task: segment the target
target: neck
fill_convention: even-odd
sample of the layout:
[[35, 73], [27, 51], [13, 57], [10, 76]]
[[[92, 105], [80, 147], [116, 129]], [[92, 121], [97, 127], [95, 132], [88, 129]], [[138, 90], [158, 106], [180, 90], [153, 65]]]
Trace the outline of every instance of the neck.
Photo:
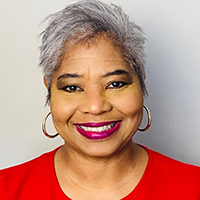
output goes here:
[[56, 172], [59, 180], [59, 174], [61, 174], [63, 181], [73, 182], [77, 187], [83, 188], [89, 191], [91, 190], [100, 192], [103, 191], [107, 191], [116, 189], [124, 185], [131, 179], [135, 176], [135, 180], [140, 179], [141, 173], [142, 175], [145, 167], [141, 168], [141, 163], [144, 164], [143, 160], [144, 160], [144, 152], [141, 147], [138, 146], [131, 141], [130, 143], [124, 147], [121, 151], [106, 158], [86, 156], [76, 151], [71, 151], [69, 147], [65, 145], [59, 149], [55, 158]]

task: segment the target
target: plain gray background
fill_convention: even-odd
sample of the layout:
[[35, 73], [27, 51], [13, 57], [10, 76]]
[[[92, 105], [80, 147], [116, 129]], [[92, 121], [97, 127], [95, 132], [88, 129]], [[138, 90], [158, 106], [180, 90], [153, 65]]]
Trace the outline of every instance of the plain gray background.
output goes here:
[[[200, 110], [199, 104], [200, 98], [200, 13], [200, 0], [170, 0], [166, 1], [162, 0], [113, 0], [112, 2], [122, 6], [125, 12], [129, 14], [130, 18], [143, 27], [148, 39], [146, 44], [147, 60], [146, 70], [147, 78], [146, 82], [149, 93], [149, 97], [144, 101], [152, 112], [153, 123], [149, 131], [143, 133], [139, 131], [134, 138], [135, 141], [176, 159], [189, 163], [200, 165], [200, 128], [199, 130]], [[21, 163], [31, 159], [64, 143], [61, 138], [49, 139], [43, 136], [41, 129], [41, 123], [44, 117], [49, 111], [48, 107], [44, 107], [46, 92], [38, 64], [39, 50], [40, 40], [38, 36], [43, 29], [39, 24], [46, 16], [61, 9], [71, 1], [67, 0], [0, 0], [0, 97], [1, 101], [0, 106], [0, 169]], [[54, 130], [50, 119], [47, 125], [47, 130], [53, 134]]]

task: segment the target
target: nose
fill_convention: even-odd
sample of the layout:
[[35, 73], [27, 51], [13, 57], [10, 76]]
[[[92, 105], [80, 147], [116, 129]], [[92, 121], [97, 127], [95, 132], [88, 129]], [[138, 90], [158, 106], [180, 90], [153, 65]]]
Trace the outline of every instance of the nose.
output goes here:
[[111, 102], [107, 99], [104, 93], [97, 89], [92, 89], [88, 91], [85, 91], [84, 96], [81, 102], [79, 109], [82, 113], [87, 114], [95, 115], [99, 115], [103, 113], [108, 112], [111, 110], [112, 110], [112, 106]]

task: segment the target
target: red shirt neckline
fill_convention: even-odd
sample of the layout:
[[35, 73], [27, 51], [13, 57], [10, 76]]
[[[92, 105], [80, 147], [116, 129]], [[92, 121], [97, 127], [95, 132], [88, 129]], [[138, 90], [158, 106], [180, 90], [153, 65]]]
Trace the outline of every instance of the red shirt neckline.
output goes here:
[[[129, 197], [135, 196], [143, 185], [144, 185], [147, 179], [148, 175], [151, 170], [152, 163], [153, 161], [153, 157], [150, 151], [147, 147], [140, 145], [138, 145], [145, 149], [148, 154], [148, 160], [147, 165], [143, 174], [140, 180], [134, 189], [126, 196], [121, 199], [123, 200], [127, 200], [131, 198]], [[52, 151], [52, 157], [50, 165], [50, 171], [53, 175], [53, 180], [52, 180], [54, 184], [55, 190], [55, 191], [59, 191], [61, 198], [66, 198], [70, 199], [63, 191], [58, 181], [55, 170], [54, 157], [57, 151], [61, 146]]]

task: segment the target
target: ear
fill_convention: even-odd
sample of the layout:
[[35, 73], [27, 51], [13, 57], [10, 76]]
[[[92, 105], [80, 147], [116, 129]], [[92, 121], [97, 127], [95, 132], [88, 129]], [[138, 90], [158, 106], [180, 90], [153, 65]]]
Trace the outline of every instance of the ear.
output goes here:
[[43, 81], [46, 88], [48, 89], [48, 83], [46, 79], [44, 77]]

